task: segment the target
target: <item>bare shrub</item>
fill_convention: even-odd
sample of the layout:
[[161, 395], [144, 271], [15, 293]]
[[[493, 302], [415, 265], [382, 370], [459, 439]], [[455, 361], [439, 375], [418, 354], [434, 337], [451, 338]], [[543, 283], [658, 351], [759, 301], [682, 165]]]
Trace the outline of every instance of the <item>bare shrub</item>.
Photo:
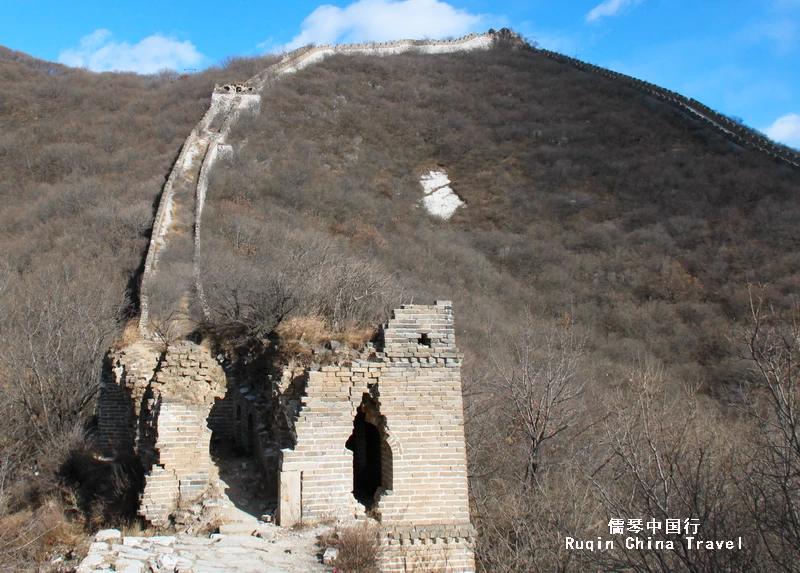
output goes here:
[[[336, 240], [320, 234], [253, 234], [236, 233], [223, 242], [212, 242], [213, 250], [206, 248], [201, 265], [203, 289], [211, 315], [211, 323], [217, 327], [241, 327], [259, 337], [266, 336], [287, 319], [317, 317], [326, 323], [325, 329], [331, 333], [348, 333], [351, 338], [386, 317], [391, 306], [398, 301], [401, 285], [377, 265], [357, 258]], [[243, 227], [252, 226], [243, 218], [239, 218]], [[242, 252], [242, 247], [246, 242], [247, 248]]]
[[541, 461], [544, 446], [574, 426], [580, 414], [580, 404], [578, 399], [586, 383], [581, 378], [579, 367], [584, 343], [569, 324], [560, 330], [546, 332], [542, 337], [530, 321], [521, 331], [507, 342], [507, 348], [500, 350], [492, 347], [491, 354], [497, 377], [496, 386], [509, 401], [507, 425], [511, 428], [507, 438], [513, 442], [519, 441], [519, 455], [523, 464], [523, 472], [519, 477], [520, 481], [530, 487], [534, 483]]
[[320, 317], [309, 316], [305, 317], [292, 317], [282, 323], [277, 327], [276, 331], [283, 339], [306, 340], [313, 344], [325, 343], [326, 339], [330, 340], [330, 334], [325, 320]]
[[786, 572], [796, 567], [796, 556], [800, 550], [800, 364], [798, 357], [800, 350], [800, 306], [796, 303], [787, 311], [782, 312], [769, 302], [767, 293], [763, 290], [751, 292], [752, 320], [744, 334], [746, 356], [751, 362], [754, 374], [748, 397], [748, 413], [756, 422], [759, 430], [755, 435], [755, 456], [748, 465], [748, 478], [744, 487], [749, 497], [749, 509], [760, 536], [770, 557]]
[[382, 551], [379, 536], [379, 528], [366, 522], [361, 524], [338, 529], [334, 546], [340, 550], [334, 565], [343, 573], [378, 573]]
[[65, 435], [84, 422], [88, 413], [92, 411], [98, 387], [100, 366], [106, 351], [118, 329], [117, 323], [123, 300], [120, 292], [106, 288], [99, 272], [87, 280], [86, 269], [54, 265], [35, 275], [23, 277], [0, 300], [4, 309], [0, 322], [3, 344], [0, 348], [0, 371], [4, 375], [0, 389], [3, 397], [4, 419], [10, 435], [18, 434], [33, 437], [20, 440], [26, 447], [28, 456], [35, 456], [60, 443]]
[[68, 522], [64, 517], [63, 507], [58, 501], [50, 500], [34, 510], [28, 509], [9, 515], [0, 516], [0, 570], [24, 573], [32, 573], [42, 571], [41, 566], [57, 556], [66, 554], [75, 559], [80, 551], [75, 551], [85, 543], [85, 537], [79, 524]]
[[139, 459], [133, 454], [121, 454], [110, 460], [97, 457], [90, 442], [78, 440], [60, 454], [58, 466], [50, 470], [57, 480], [58, 490], [62, 499], [69, 510], [68, 515], [75, 520], [81, 522], [90, 530], [106, 526], [118, 526], [131, 523], [136, 520], [140, 494], [144, 485], [144, 470]]
[[[740, 536], [749, 540], [747, 548], [733, 552], [705, 552], [687, 551], [686, 542], [681, 538], [665, 551], [651, 552], [631, 547], [618, 536], [617, 547], [621, 550], [602, 555], [584, 555], [590, 562], [600, 564], [607, 569], [624, 568], [633, 571], [649, 571], [700, 570], [704, 571], [763, 570], [761, 545], [753, 542], [753, 522], [747, 518], [746, 503], [737, 492], [737, 485], [742, 482], [747, 453], [735, 440], [747, 435], [736, 421], [724, 419], [689, 388], [680, 393], [669, 392], [665, 385], [663, 369], [648, 360], [631, 374], [628, 382], [608, 407], [609, 415], [602, 423], [609, 452], [585, 473], [592, 483], [591, 490], [607, 516], [627, 519], [635, 516], [642, 519], [642, 531], [632, 533], [637, 538], [665, 539], [666, 530], [646, 528], [650, 519], [662, 524], [678, 515], [682, 518], [681, 535], [698, 538], [735, 539]], [[596, 534], [607, 536], [609, 530], [605, 521]]]
[[591, 486], [578, 470], [567, 473], [541, 471], [533, 487], [527, 489], [503, 480], [490, 480], [473, 489], [472, 501], [478, 535], [475, 550], [479, 571], [506, 573], [525, 571], [547, 572], [556, 571], [582, 571], [575, 555], [562, 550], [565, 536], [588, 530], [603, 516], [600, 509], [589, 494]]

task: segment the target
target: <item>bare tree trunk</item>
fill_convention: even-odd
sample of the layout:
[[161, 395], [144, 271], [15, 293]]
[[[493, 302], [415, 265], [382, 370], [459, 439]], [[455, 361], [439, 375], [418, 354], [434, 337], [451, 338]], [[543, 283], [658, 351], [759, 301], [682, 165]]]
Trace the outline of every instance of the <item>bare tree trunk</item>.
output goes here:
[[537, 334], [529, 318], [527, 326], [516, 339], [508, 341], [507, 348], [501, 352], [492, 346], [490, 353], [497, 377], [496, 383], [503, 396], [510, 400], [509, 423], [512, 429], [510, 439], [521, 439], [524, 456], [524, 467], [521, 481], [528, 487], [532, 486], [540, 465], [543, 445], [573, 427], [580, 413], [578, 399], [583, 391], [585, 381], [579, 378], [579, 367], [583, 352], [583, 340], [577, 337], [572, 327]]

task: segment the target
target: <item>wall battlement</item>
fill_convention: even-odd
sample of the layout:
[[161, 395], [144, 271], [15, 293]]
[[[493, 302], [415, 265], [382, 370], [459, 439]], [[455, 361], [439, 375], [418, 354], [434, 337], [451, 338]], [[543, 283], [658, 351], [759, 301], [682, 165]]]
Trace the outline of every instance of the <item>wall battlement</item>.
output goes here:
[[[268, 84], [286, 74], [298, 71], [336, 54], [358, 54], [380, 56], [412, 51], [431, 54], [490, 49], [494, 43], [496, 34], [492, 32], [485, 34], [471, 34], [455, 40], [431, 41], [404, 40], [395, 42], [303, 47], [287, 54], [282, 60], [245, 82], [215, 85], [210, 108], [187, 138], [163, 189], [154, 223], [141, 281], [139, 330], [142, 338], [153, 339], [154, 325], [159, 330], [169, 329], [165, 324], [153, 324], [152, 306], [158, 307], [163, 315], [172, 316], [172, 323], [188, 323], [184, 308], [193, 291], [197, 293], [201, 307], [206, 308], [198, 263], [201, 245], [200, 236], [201, 223], [209, 174], [218, 156], [218, 147], [225, 144], [230, 129], [243, 112], [260, 107], [260, 93]], [[177, 270], [158, 269], [158, 263], [163, 252], [170, 248], [170, 230], [181, 225], [182, 220], [184, 225], [193, 227], [194, 241], [191, 261], [180, 261], [172, 266]], [[156, 274], [163, 272], [180, 273], [180, 265], [193, 269], [193, 276], [190, 282], [183, 277], [184, 292], [175, 297], [162, 296], [153, 288]], [[193, 213], [179, 212], [179, 206], [189, 203], [184, 196], [176, 201], [176, 193], [185, 195], [189, 185], [194, 188]], [[152, 304], [154, 296], [166, 299], [166, 303], [157, 300]]]
[[778, 144], [756, 131], [738, 123], [726, 116], [715, 111], [698, 101], [648, 82], [581, 61], [553, 51], [541, 49], [533, 49], [538, 53], [552, 60], [569, 65], [577, 69], [602, 76], [622, 83], [676, 107], [691, 117], [707, 125], [741, 146], [761, 152], [796, 169], [800, 167], [800, 153], [786, 146]]

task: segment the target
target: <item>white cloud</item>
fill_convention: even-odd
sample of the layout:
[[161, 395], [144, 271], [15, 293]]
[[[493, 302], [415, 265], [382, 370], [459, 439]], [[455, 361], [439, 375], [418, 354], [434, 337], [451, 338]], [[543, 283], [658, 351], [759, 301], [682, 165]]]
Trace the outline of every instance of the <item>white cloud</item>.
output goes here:
[[196, 67], [205, 58], [188, 39], [182, 42], [158, 33], [150, 36], [133, 45], [112, 40], [112, 34], [108, 30], [100, 29], [82, 38], [78, 47], [66, 49], [61, 52], [58, 59], [60, 63], [76, 67], [86, 67], [94, 71], [131, 71], [145, 74], [154, 73], [163, 68], [171, 68], [179, 70], [188, 67]]
[[779, 118], [770, 126], [763, 130], [770, 138], [796, 148], [800, 149], [800, 114], [794, 113], [790, 113]]
[[623, 8], [631, 4], [638, 4], [643, 0], [605, 0], [589, 12], [586, 16], [586, 20], [590, 22], [598, 20], [603, 17], [614, 15]]
[[358, 0], [342, 8], [330, 5], [319, 6], [303, 21], [300, 33], [282, 48], [288, 51], [309, 44], [357, 43], [371, 41], [381, 42], [402, 39], [412, 39], [456, 37], [477, 31], [486, 24], [484, 15], [475, 15], [438, 0]]
[[751, 36], [758, 40], [764, 39], [773, 43], [781, 54], [786, 54], [794, 49], [800, 39], [800, 27], [797, 22], [790, 19], [777, 19], [754, 26], [751, 32]]

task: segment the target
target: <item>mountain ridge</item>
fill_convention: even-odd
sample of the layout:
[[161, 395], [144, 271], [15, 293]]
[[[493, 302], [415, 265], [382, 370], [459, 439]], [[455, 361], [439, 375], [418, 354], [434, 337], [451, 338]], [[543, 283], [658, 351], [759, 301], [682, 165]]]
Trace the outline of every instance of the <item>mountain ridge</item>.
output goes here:
[[[195, 331], [215, 352], [257, 368], [264, 348], [276, 348], [300, 367], [343, 345], [363, 343], [372, 333], [356, 329], [382, 321], [393, 304], [442, 297], [455, 301], [458, 344], [464, 351], [465, 418], [473, 519], [478, 529], [476, 552], [481, 570], [681, 570], [687, 563], [698, 570], [777, 571], [798, 545], [788, 536], [785, 554], [764, 555], [783, 510], [798, 505], [770, 480], [768, 454], [780, 455], [752, 418], [767, 412], [773, 380], [753, 370], [762, 343], [746, 336], [760, 306], [771, 309], [769, 328], [790, 324], [800, 286], [797, 171], [767, 154], [732, 144], [729, 131], [695, 119], [683, 108], [614, 78], [604, 78], [509, 42], [485, 53], [333, 57], [272, 84], [270, 94], [231, 127], [209, 179], [202, 226], [176, 216], [186, 251], [181, 263], [193, 264], [194, 239], [203, 233], [199, 267], [207, 308], [185, 307]], [[178, 151], [202, 113], [215, 137], [225, 128], [225, 113], [212, 112], [214, 85], [232, 88], [266, 68], [264, 60], [243, 60], [185, 78], [65, 71], [65, 76], [25, 64], [0, 71], [29, 95], [22, 100], [1, 84], [0, 193], [11, 208], [3, 213], [0, 276], [0, 381], [4, 459], [15, 488], [0, 518], [10, 525], [28, 510], [32, 526], [45, 522], [38, 500], [65, 490], [85, 494], [78, 519], [114, 520], [119, 503], [80, 468], [120, 470], [127, 462], [92, 458], [91, 442], [65, 436], [91, 418], [91, 397], [109, 345], [137, 335], [124, 286], [160, 234], [153, 215], [174, 165], [191, 165], [184, 207], [193, 207], [205, 158]], [[747, 539], [743, 552], [699, 555], [568, 552], [562, 539], [606, 537], [605, 518], [700, 516], [720, 535]], [[553, 417], [564, 430], [542, 444], [527, 429], [522, 390], [543, 388], [536, 374], [560, 364], [573, 365], [566, 380], [572, 399]], [[442, 169], [465, 202], [447, 222], [424, 213], [420, 175]], [[662, 479], [648, 463], [652, 451], [675, 470]], [[747, 512], [750, 503], [770, 508], [763, 521]]]

